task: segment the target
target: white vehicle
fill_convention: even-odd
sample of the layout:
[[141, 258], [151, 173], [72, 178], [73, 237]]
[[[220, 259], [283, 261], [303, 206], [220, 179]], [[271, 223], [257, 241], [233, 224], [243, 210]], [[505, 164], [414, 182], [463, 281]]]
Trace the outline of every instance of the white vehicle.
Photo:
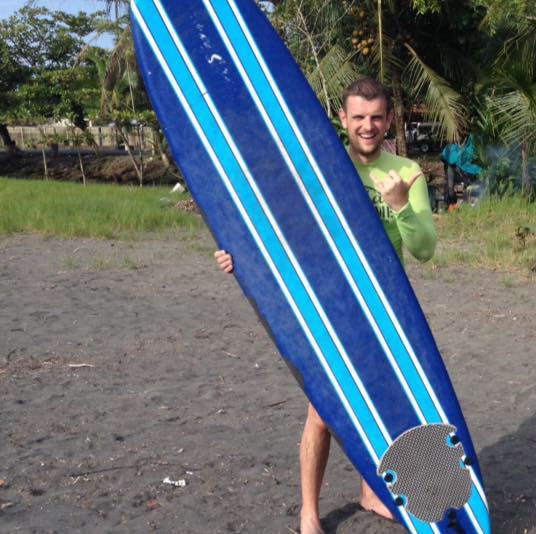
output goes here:
[[439, 144], [438, 143], [435, 134], [439, 127], [439, 123], [429, 122], [411, 122], [405, 124], [405, 132], [406, 142], [411, 145], [417, 145], [421, 153], [426, 153]]

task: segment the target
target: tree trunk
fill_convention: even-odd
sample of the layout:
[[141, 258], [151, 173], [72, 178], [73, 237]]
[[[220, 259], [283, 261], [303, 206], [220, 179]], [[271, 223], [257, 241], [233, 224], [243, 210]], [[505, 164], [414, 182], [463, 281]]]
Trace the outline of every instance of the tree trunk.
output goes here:
[[405, 136], [404, 119], [404, 110], [402, 96], [402, 88], [399, 73], [393, 73], [392, 83], [394, 110], [394, 118], [396, 134], [397, 152], [400, 156], [407, 157], [407, 149]]
[[161, 159], [168, 168], [171, 164], [171, 160], [165, 148], [164, 149], [163, 133], [161, 136], [161, 130], [157, 130], [153, 129], [153, 138], [156, 150], [159, 154]]
[[82, 178], [84, 187], [86, 186], [86, 176], [82, 158], [80, 148], [80, 146], [77, 146], [77, 150], [79, 162], [80, 169], [82, 174]]
[[145, 165], [143, 151], [143, 127], [138, 124], [136, 126], [136, 130], [138, 142], [139, 149], [140, 169], [141, 174], [139, 177], [140, 186], [143, 186], [144, 171]]
[[522, 191], [524, 195], [529, 196], [532, 194], [533, 190], [531, 178], [529, 171], [527, 150], [527, 146], [526, 140], [523, 140], [521, 144], [522, 170]]
[[18, 148], [16, 147], [16, 143], [12, 140], [6, 124], [0, 124], [0, 136], [2, 139], [3, 143], [7, 150], [8, 155], [12, 155], [18, 152]]
[[48, 180], [49, 176], [48, 171], [48, 167], [46, 153], [45, 147], [43, 144], [42, 150], [41, 148], [42, 154], [45, 180]]
[[128, 133], [125, 133], [121, 127], [116, 123], [115, 125], [116, 129], [119, 134], [125, 145], [125, 148], [129, 156], [135, 170], [139, 183], [140, 187], [143, 186], [144, 170], [144, 163], [141, 159], [141, 165], [139, 166], [136, 161], [135, 157], [130, 147], [129, 142]]

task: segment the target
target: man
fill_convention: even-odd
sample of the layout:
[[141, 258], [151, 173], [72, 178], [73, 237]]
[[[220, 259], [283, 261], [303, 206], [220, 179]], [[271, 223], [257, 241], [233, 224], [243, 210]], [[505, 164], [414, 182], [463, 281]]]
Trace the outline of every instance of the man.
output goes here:
[[[436, 236], [428, 196], [426, 182], [418, 165], [410, 160], [382, 151], [382, 144], [393, 118], [393, 107], [390, 95], [386, 88], [374, 79], [364, 77], [351, 84], [343, 93], [343, 106], [339, 113], [343, 127], [348, 131], [349, 141], [348, 151], [366, 189], [401, 260], [403, 260], [402, 245], [415, 257], [421, 261], [428, 261], [432, 256], [435, 248]], [[331, 436], [329, 430], [312, 405], [309, 404], [307, 417], [300, 446], [300, 456], [302, 503], [300, 527], [301, 534], [322, 534], [319, 511], [319, 496], [330, 448]], [[392, 514], [365, 482], [361, 482], [360, 506], [388, 519], [392, 519]], [[232, 256], [221, 249], [215, 253], [217, 263], [224, 272], [233, 272]]]

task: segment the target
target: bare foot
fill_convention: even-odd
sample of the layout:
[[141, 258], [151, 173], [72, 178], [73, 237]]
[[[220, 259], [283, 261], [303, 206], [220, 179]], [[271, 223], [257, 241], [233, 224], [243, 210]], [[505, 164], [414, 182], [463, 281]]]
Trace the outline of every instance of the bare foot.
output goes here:
[[312, 517], [303, 517], [302, 515], [300, 525], [300, 534], [325, 534], [321, 526], [318, 518]]
[[394, 521], [394, 517], [390, 510], [380, 501], [378, 500], [371, 502], [365, 501], [362, 499], [358, 502], [366, 511], [372, 512], [388, 520]]
[[361, 494], [360, 498], [359, 503], [365, 510], [373, 512], [382, 517], [389, 520], [394, 520], [394, 516], [391, 512], [376, 495], [367, 483], [363, 479], [361, 486]]

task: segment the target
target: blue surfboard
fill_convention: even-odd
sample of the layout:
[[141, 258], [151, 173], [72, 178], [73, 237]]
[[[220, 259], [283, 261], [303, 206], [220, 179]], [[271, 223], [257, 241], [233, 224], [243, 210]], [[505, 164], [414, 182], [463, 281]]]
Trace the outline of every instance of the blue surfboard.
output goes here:
[[450, 381], [429, 328], [402, 267], [350, 159], [310, 87], [279, 37], [253, 0], [131, 0], [133, 31], [139, 64], [153, 104], [176, 161], [184, 173], [190, 189], [220, 247], [232, 253], [238, 282], [264, 321], [281, 354], [298, 379], [300, 385], [357, 469], [404, 526], [412, 533], [438, 533], [458, 531], [485, 534], [490, 532], [489, 515], [474, 447]]

